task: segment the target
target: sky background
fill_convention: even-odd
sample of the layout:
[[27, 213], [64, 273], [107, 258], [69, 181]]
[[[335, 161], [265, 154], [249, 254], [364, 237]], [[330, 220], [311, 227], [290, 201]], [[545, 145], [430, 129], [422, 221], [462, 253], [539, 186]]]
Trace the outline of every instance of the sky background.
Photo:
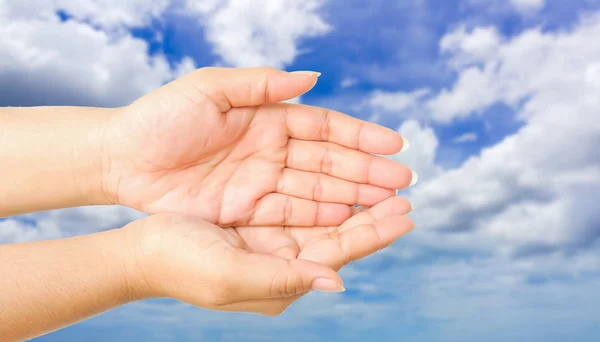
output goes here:
[[[399, 130], [410, 142], [410, 150], [393, 157], [407, 164], [421, 175], [417, 186], [400, 194], [413, 201], [416, 230], [387, 249], [342, 269], [347, 291], [342, 294], [313, 293], [303, 298], [278, 318], [210, 312], [169, 300], [156, 300], [134, 303], [41, 338], [35, 341], [363, 341], [374, 338], [379, 341], [600, 341], [600, 215], [600, 0], [226, 0], [127, 0], [0, 0], [0, 106], [67, 105], [121, 106], [183, 74], [201, 66], [271, 66], [289, 70], [315, 70], [323, 73], [314, 89], [296, 101], [334, 109]], [[144, 215], [122, 207], [85, 207], [26, 215], [0, 220], [0, 243], [59, 238], [119, 227]]]

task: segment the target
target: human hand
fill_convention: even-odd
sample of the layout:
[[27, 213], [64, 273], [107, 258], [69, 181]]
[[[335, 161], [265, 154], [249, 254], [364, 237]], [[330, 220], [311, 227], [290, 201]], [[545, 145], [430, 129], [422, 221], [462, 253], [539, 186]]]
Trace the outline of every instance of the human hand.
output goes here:
[[112, 202], [125, 205], [149, 213], [176, 213], [195, 216], [221, 226], [336, 226], [351, 216], [351, 204], [370, 206], [395, 195], [395, 190], [407, 187], [414, 176], [407, 167], [374, 154], [395, 154], [403, 148], [403, 139], [392, 130], [326, 109], [277, 102], [299, 96], [313, 87], [317, 79], [317, 73], [290, 73], [268, 68], [231, 69], [219, 68], [204, 68], [193, 72], [141, 98], [112, 117], [107, 136], [108, 140], [104, 165], [104, 188]]
[[[259, 253], [264, 253], [288, 259], [297, 259], [313, 261], [339, 271], [343, 266], [381, 250], [387, 247], [399, 238], [413, 229], [414, 223], [405, 215], [412, 210], [411, 204], [403, 198], [395, 197], [386, 200], [370, 208], [353, 208], [354, 215], [338, 227], [245, 227], [235, 229], [253, 251]], [[304, 293], [285, 298], [256, 300], [248, 303], [248, 307], [257, 309], [259, 313], [272, 316], [282, 314], [290, 305], [308, 293]]]
[[[412, 229], [413, 224], [404, 214], [410, 211], [410, 205], [405, 199], [395, 197], [387, 200], [364, 212], [358, 213], [338, 228], [293, 228], [255, 227], [222, 229], [204, 221], [177, 215], [156, 215], [133, 223], [123, 229], [136, 258], [137, 272], [132, 276], [135, 292], [139, 299], [151, 297], [171, 297], [201, 307], [214, 310], [251, 312], [268, 315], [275, 315], [280, 313], [302, 295], [312, 290], [319, 290], [335, 292], [343, 290], [342, 280], [332, 268], [338, 269], [351, 261], [364, 257], [389, 245], [399, 237]], [[260, 238], [268, 235], [276, 238], [267, 242]], [[272, 234], [265, 235], [261, 230], [272, 230]]]

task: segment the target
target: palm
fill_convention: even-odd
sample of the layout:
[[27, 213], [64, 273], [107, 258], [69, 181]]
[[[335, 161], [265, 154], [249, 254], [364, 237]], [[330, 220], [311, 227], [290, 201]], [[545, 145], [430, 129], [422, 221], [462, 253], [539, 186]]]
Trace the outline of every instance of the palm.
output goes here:
[[[342, 114], [311, 107], [286, 104], [266, 104], [248, 107], [234, 107], [205, 94], [188, 95], [176, 81], [127, 108], [124, 122], [118, 123], [118, 140], [125, 141], [129, 149], [119, 165], [111, 180], [118, 202], [149, 213], [170, 212], [194, 215], [221, 226], [315, 226], [338, 225], [351, 215], [350, 205], [355, 204], [370, 206], [394, 195], [396, 189], [407, 186], [411, 177], [410, 170], [401, 165], [369, 153], [396, 153], [403, 143], [397, 134], [382, 127], [362, 122]], [[166, 104], [155, 99], [170, 99]]]

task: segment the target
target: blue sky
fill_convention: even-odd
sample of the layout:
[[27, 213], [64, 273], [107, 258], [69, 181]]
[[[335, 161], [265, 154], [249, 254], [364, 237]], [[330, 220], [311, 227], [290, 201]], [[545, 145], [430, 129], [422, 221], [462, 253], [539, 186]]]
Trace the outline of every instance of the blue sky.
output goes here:
[[[16, 0], [0, 1], [0, 105], [122, 105], [196, 67], [212, 65], [237, 66], [268, 65], [289, 70], [312, 70], [323, 72], [316, 87], [298, 100], [302, 103], [329, 107], [397, 129], [410, 140], [411, 149], [394, 157], [415, 169], [421, 176], [419, 185], [401, 194], [413, 201], [416, 230], [384, 251], [341, 270], [348, 290], [345, 294], [310, 294], [277, 318], [210, 312], [165, 299], [134, 303], [35, 340], [42, 341], [86, 340], [91, 341], [230, 341], [363, 341], [372, 337], [382, 341], [599, 341], [600, 223], [596, 213], [600, 197], [600, 75], [600, 0], [402, 0], [344, 1], [340, 0], [224, 1], [132, 1], [109, 5], [106, 0], [50, 1], [35, 7]], [[0, 220], [0, 243], [72, 236], [121, 226], [141, 215], [121, 207], [74, 208]]]

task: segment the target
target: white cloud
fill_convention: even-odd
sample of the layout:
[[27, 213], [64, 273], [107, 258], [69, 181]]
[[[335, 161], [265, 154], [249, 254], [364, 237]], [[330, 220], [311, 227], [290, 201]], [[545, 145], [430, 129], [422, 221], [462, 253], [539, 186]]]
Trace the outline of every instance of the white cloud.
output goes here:
[[6, 18], [16, 19], [41, 18], [47, 18], [55, 16], [58, 9], [64, 11], [77, 20], [84, 20], [102, 28], [112, 30], [128, 27], [134, 27], [147, 25], [152, 19], [162, 14], [169, 5], [170, 0], [155, 0], [151, 1], [143, 0], [130, 0], [126, 1], [114, 0], [45, 0], [23, 1], [12, 1], [6, 0], [0, 2], [0, 14], [4, 14]]
[[476, 133], [472, 132], [468, 132], [456, 137], [452, 140], [455, 143], [466, 143], [473, 142], [477, 141], [478, 137], [478, 136]]
[[0, 221], [0, 244], [5, 243], [35, 241], [62, 238], [92, 233], [108, 229], [118, 228], [123, 226], [134, 220], [147, 216], [146, 214], [127, 208], [120, 206], [99, 206], [95, 207], [83, 207], [34, 213], [12, 217]]
[[358, 106], [359, 110], [369, 109], [372, 113], [371, 121], [375, 121], [380, 117], [384, 115], [392, 115], [402, 117], [406, 119], [415, 119], [424, 118], [426, 113], [421, 110], [421, 102], [430, 94], [430, 90], [426, 89], [419, 89], [409, 92], [400, 91], [398, 92], [390, 92], [377, 90], [371, 93], [365, 101]]
[[[147, 56], [148, 45], [142, 40], [132, 37], [128, 28], [147, 25], [153, 20], [161, 20], [161, 15], [167, 11], [199, 17], [206, 30], [207, 39], [225, 64], [236, 66], [268, 65], [278, 67], [287, 66], [302, 50], [297, 46], [302, 38], [326, 33], [330, 29], [315, 13], [323, 2], [317, 0], [276, 2], [266, 1], [258, 6], [255, 1], [202, 2], [190, 1], [186, 3], [167, 0], [151, 1], [84, 0], [78, 1], [53, 0], [32, 2], [0, 1], [0, 17], [3, 23], [0, 33], [4, 38], [0, 43], [0, 89], [7, 102], [14, 104], [58, 104], [62, 103], [109, 106], [120, 106], [195, 68], [194, 62], [187, 57], [173, 70], [163, 55]], [[56, 13], [60, 9], [72, 19], [61, 23]], [[61, 79], [61, 89], [56, 88], [56, 79]]]
[[441, 52], [452, 54], [451, 63], [455, 67], [459, 67], [483, 60], [487, 60], [494, 57], [498, 50], [503, 39], [494, 27], [479, 27], [474, 29], [469, 33], [463, 25], [452, 32], [444, 36], [439, 43]]
[[410, 146], [408, 150], [391, 157], [416, 171], [419, 175], [419, 182], [427, 181], [434, 178], [440, 174], [441, 169], [435, 165], [435, 161], [438, 144], [437, 138], [432, 128], [422, 125], [417, 120], [406, 120], [398, 129], [399, 133], [408, 140]]
[[[495, 55], [482, 55], [469, 48], [470, 44], [457, 40], [452, 58], [468, 58], [482, 65], [458, 67], [458, 80], [450, 89], [443, 91], [428, 104], [433, 110], [434, 118], [446, 122], [482, 111], [495, 103], [504, 103], [518, 108], [518, 116], [525, 124], [519, 131], [467, 161], [459, 168], [445, 172], [430, 182], [421, 182], [411, 193], [415, 206], [421, 210], [415, 213], [419, 223], [425, 228], [463, 232], [443, 235], [446, 243], [462, 244], [469, 240], [472, 248], [505, 253], [520, 254], [573, 248], [587, 243], [599, 237], [598, 220], [592, 205], [600, 201], [600, 158], [596, 146], [600, 146], [600, 123], [598, 119], [600, 80], [598, 73], [600, 62], [600, 47], [591, 43], [600, 35], [600, 16], [586, 17], [577, 28], [571, 32], [543, 33], [538, 30], [531, 30], [500, 44]], [[474, 38], [467, 35], [463, 38], [468, 41]]]
[[269, 66], [281, 68], [293, 61], [295, 57], [303, 52], [298, 46], [302, 38], [317, 36], [327, 33], [331, 28], [318, 16], [317, 11], [323, 4], [324, 0], [288, 0], [282, 1], [256, 0], [216, 1], [200, 2], [187, 0], [187, 12], [203, 15], [201, 22], [206, 28], [206, 38], [213, 46], [214, 50], [222, 59], [225, 64], [239, 67], [260, 66]]
[[[75, 21], [61, 22], [54, 12], [59, 8], [63, 8], [59, 2], [42, 2], [43, 6], [33, 11], [21, 2], [2, 2], [0, 36], [5, 37], [0, 43], [0, 88], [7, 101], [18, 104], [59, 104], [63, 103], [114, 106], [124, 105], [180, 75], [193, 69], [195, 64], [187, 57], [173, 70], [163, 56], [148, 57], [146, 43], [127, 34], [117, 34], [95, 29], [86, 23]], [[114, 18], [121, 18], [128, 25], [140, 24], [145, 16], [136, 11], [145, 9], [136, 7], [131, 3], [106, 7], [101, 17], [91, 18], [85, 6], [88, 2], [65, 2], [74, 14], [98, 23], [115, 25]], [[106, 2], [89, 2], [92, 9], [102, 5], [109, 6]], [[56, 86], [60, 79], [60, 87]], [[126, 16], [126, 12], [133, 15]]]
[[[490, 54], [483, 54], [478, 50], [469, 48], [470, 44], [462, 43], [461, 38], [468, 42], [474, 39], [471, 35], [478, 35], [477, 29], [464, 36], [461, 31], [451, 33], [448, 37], [452, 37], [453, 44], [447, 44], [443, 47], [452, 46], [450, 61], [469, 61], [478, 65], [453, 64], [458, 74], [458, 80], [451, 89], [445, 89], [428, 103], [428, 107], [432, 112], [434, 118], [442, 122], [449, 122], [455, 118], [468, 116], [473, 112], [481, 111], [496, 103], [503, 103], [516, 108], [527, 97], [541, 91], [548, 95], [559, 92], [559, 98], [564, 98], [576, 91], [582, 80], [586, 79], [594, 85], [595, 81], [594, 71], [598, 62], [599, 47], [589, 43], [599, 32], [597, 16], [584, 19], [577, 32], [542, 33], [540, 29], [533, 29], [525, 32], [507, 43], [503, 43]], [[571, 49], [577, 49], [578, 54], [573, 53]]]
[[510, 2], [515, 8], [518, 11], [525, 14], [529, 14], [533, 12], [536, 12], [542, 9], [545, 5], [545, 0], [510, 0]]
[[348, 88], [353, 86], [357, 84], [358, 82], [358, 80], [354, 78], [349, 77], [346, 77], [341, 81], [340, 86], [343, 88]]
[[466, 0], [466, 3], [473, 5], [483, 5], [487, 7], [488, 11], [492, 13], [505, 12], [509, 11], [512, 12], [516, 12], [525, 17], [529, 17], [534, 15], [544, 8], [546, 4], [546, 0], [476, 0]]

